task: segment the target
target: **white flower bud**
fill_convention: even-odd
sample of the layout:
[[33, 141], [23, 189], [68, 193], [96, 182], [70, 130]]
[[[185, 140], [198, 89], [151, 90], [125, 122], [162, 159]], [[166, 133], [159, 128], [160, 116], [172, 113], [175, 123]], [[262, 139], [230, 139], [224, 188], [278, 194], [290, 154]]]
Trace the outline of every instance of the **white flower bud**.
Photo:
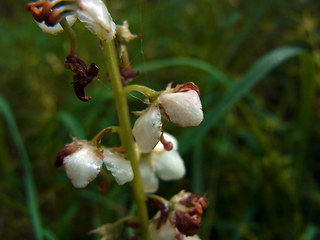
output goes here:
[[130, 162], [123, 157], [122, 155], [115, 153], [114, 153], [109, 150], [104, 150], [103, 155], [103, 162], [105, 163], [106, 167], [112, 174], [115, 178], [116, 182], [121, 185], [128, 182], [132, 181], [134, 175], [131, 166]]
[[170, 150], [172, 151], [164, 151], [163, 153], [159, 154], [154, 154], [156, 173], [162, 180], [175, 180], [180, 179], [184, 176], [186, 171], [184, 163], [178, 152], [174, 150]]
[[70, 179], [75, 188], [83, 188], [87, 186], [97, 175], [100, 171], [102, 163], [102, 161], [94, 150], [94, 148], [90, 146], [86, 146], [82, 148], [67, 156], [63, 160], [63, 165], [65, 166], [66, 174]]
[[151, 167], [147, 162], [143, 161], [142, 160], [139, 165], [141, 177], [142, 177], [144, 192], [147, 193], [152, 193], [157, 191], [159, 184], [158, 178], [156, 176]]
[[136, 142], [140, 150], [145, 153], [150, 152], [151, 152], [158, 142], [162, 133], [162, 129], [161, 114], [159, 109], [160, 108], [154, 105], [151, 105], [136, 121], [133, 128], [132, 132], [136, 140]]
[[78, 0], [79, 9], [77, 10], [78, 18], [80, 21], [85, 23], [85, 25], [93, 34], [97, 35], [100, 40], [106, 41], [110, 41], [114, 38], [115, 34], [115, 25], [109, 12], [103, 1], [99, 0]]
[[159, 96], [158, 101], [161, 104], [163, 112], [170, 122], [182, 127], [191, 127], [198, 126], [202, 122], [203, 118], [203, 114], [201, 102], [198, 93], [194, 90], [190, 90], [185, 92], [164, 92]]
[[[40, 27], [42, 31], [51, 35], [56, 35], [62, 32], [63, 32], [63, 30], [62, 26], [58, 23], [55, 25], [51, 27], [46, 25], [44, 22], [39, 23], [38, 21], [37, 23], [39, 27]], [[66, 19], [69, 25], [72, 26], [75, 22], [77, 19], [77, 18], [76, 14], [74, 14], [66, 16]]]

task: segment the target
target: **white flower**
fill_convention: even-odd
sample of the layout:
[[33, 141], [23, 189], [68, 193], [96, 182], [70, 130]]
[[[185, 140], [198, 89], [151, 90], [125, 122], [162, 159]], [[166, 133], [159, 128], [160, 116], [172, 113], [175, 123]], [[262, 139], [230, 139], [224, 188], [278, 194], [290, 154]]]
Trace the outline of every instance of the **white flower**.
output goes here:
[[151, 105], [136, 121], [133, 128], [132, 132], [136, 140], [138, 146], [141, 151], [145, 153], [150, 152], [151, 152], [154, 147], [156, 146], [159, 141], [160, 137], [162, 133], [162, 129], [161, 114], [159, 108], [154, 105]]
[[166, 90], [162, 92], [156, 100], [144, 111], [142, 113], [136, 121], [133, 128], [133, 134], [140, 149], [143, 153], [151, 152], [155, 145], [159, 142], [162, 132], [162, 120], [166, 119], [176, 125], [183, 127], [194, 127], [199, 125], [203, 119], [203, 114], [202, 107], [199, 95], [199, 89], [194, 83], [191, 82], [179, 85], [172, 89], [170, 84]]
[[98, 148], [94, 146], [91, 142], [84, 140], [78, 140], [74, 138], [74, 142], [66, 145], [59, 152], [56, 159], [55, 165], [58, 167], [64, 165], [67, 175], [70, 179], [74, 187], [79, 188], [84, 188], [97, 176], [101, 169], [102, 164], [105, 163], [106, 167], [111, 173], [115, 178], [116, 182], [121, 185], [127, 182], [132, 181], [133, 177], [133, 173], [130, 162], [124, 158], [122, 154], [112, 150], [104, 147]]
[[87, 145], [80, 148], [73, 153], [67, 156], [63, 160], [63, 165], [65, 166], [66, 174], [70, 179], [74, 187], [79, 188], [84, 188], [97, 176], [101, 169], [102, 164], [102, 160], [92, 146]]
[[144, 185], [144, 191], [150, 193], [155, 192], [158, 188], [159, 183], [156, 176], [165, 181], [181, 179], [185, 174], [185, 167], [184, 163], [182, 159], [177, 151], [178, 147], [176, 139], [171, 135], [167, 133], [164, 133], [164, 138], [170, 141], [173, 145], [173, 149], [170, 151], [165, 150], [163, 145], [160, 141], [152, 152], [145, 156], [145, 159], [143, 156], [140, 165], [140, 170], [142, 178]]
[[116, 26], [105, 4], [100, 0], [78, 0], [70, 1], [58, 0], [44, 1], [41, 0], [27, 4], [27, 10], [31, 12], [34, 18], [38, 23], [39, 27], [45, 32], [50, 34], [55, 35], [63, 31], [62, 27], [59, 23], [64, 16], [71, 27], [73, 25], [77, 18], [82, 22], [84, 22], [86, 27], [101, 40], [106, 41], [111, 41], [115, 36], [115, 32]]
[[77, 14], [80, 21], [85, 23], [85, 26], [94, 34], [98, 36], [101, 40], [106, 41], [110, 41], [114, 38], [115, 34], [115, 30], [116, 26], [112, 19], [112, 18], [107, 8], [104, 3], [100, 0], [78, 0], [79, 7], [77, 11]]
[[168, 120], [174, 124], [183, 127], [191, 127], [198, 126], [202, 122], [203, 118], [203, 114], [201, 102], [198, 93], [194, 90], [190, 90], [185, 92], [172, 92], [174, 93], [169, 92], [167, 93], [165, 92], [159, 95], [158, 101], [161, 106], [164, 113]]
[[103, 153], [103, 162], [105, 163], [106, 167], [112, 174], [115, 178], [116, 182], [121, 185], [128, 182], [132, 181], [134, 175], [131, 166], [130, 162], [123, 157], [123, 156], [118, 153], [111, 152], [110, 150], [105, 150]]

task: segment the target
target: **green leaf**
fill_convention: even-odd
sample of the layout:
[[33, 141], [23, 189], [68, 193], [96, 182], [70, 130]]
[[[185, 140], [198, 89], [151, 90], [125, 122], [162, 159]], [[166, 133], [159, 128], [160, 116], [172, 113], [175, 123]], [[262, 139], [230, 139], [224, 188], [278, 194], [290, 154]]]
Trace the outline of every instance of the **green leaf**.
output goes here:
[[192, 129], [187, 130], [180, 138], [180, 152], [182, 153], [186, 152], [189, 148], [201, 139], [212, 127], [216, 125], [223, 115], [238, 101], [251, 91], [251, 89], [255, 86], [276, 67], [286, 60], [300, 54], [303, 50], [303, 48], [286, 46], [274, 50], [269, 53], [256, 62], [246, 73], [242, 79], [242, 80], [236, 83], [225, 93], [220, 101], [207, 112], [205, 112], [205, 116], [204, 120], [199, 127]]
[[212, 65], [204, 61], [198, 59], [190, 58], [186, 58], [180, 57], [182, 58], [174, 58], [159, 60], [144, 64], [143, 65], [135, 66], [134, 69], [139, 71], [142, 73], [148, 72], [168, 67], [174, 67], [178, 66], [191, 67], [198, 69], [207, 73], [211, 76], [210, 81], [223, 83], [224, 84], [228, 83], [229, 81], [228, 77], [227, 77], [219, 70]]
[[12, 112], [10, 107], [8, 103], [4, 97], [0, 93], [0, 113], [3, 117], [8, 127], [8, 130], [16, 147], [20, 154], [22, 164], [24, 171], [24, 178], [25, 190], [27, 198], [27, 203], [32, 225], [34, 230], [35, 238], [39, 240], [43, 239], [43, 232], [41, 220], [37, 202], [37, 196], [36, 189], [31, 168], [28, 155], [26, 149], [24, 145], [17, 126]]

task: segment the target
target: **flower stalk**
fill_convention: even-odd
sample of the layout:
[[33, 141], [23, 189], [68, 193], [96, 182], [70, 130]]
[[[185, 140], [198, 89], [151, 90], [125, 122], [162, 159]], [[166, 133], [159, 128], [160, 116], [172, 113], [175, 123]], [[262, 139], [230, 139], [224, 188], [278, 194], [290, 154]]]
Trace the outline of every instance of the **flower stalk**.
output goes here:
[[70, 42], [70, 54], [68, 55], [76, 55], [77, 45], [77, 40], [75, 32], [73, 30], [67, 21], [65, 17], [61, 19], [60, 24], [64, 30], [67, 35], [68, 35]]
[[141, 239], [146, 240], [151, 240], [148, 227], [148, 214], [146, 206], [146, 198], [143, 189], [143, 185], [139, 168], [138, 159], [138, 154], [136, 150], [132, 134], [130, 117], [128, 105], [125, 92], [122, 85], [118, 61], [117, 52], [115, 48], [114, 41], [108, 42], [103, 42], [103, 51], [111, 83], [112, 89], [114, 94], [118, 117], [120, 126], [119, 133], [124, 150], [125, 150], [126, 158], [130, 160], [133, 172], [134, 172], [134, 178], [132, 182], [132, 186], [134, 197], [135, 202], [137, 209], [137, 215], [139, 219], [139, 224], [141, 236]]

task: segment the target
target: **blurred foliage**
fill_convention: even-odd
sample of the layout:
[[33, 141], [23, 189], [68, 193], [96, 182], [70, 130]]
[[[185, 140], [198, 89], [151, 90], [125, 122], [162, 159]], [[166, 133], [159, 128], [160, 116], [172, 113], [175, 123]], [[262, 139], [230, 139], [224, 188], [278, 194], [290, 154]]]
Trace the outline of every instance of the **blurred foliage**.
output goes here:
[[[162, 182], [158, 194], [169, 198], [181, 189], [207, 194], [211, 203], [204, 217], [200, 236], [204, 239], [297, 239], [302, 240], [319, 239], [320, 191], [319, 186], [320, 130], [319, 126], [320, 112], [319, 86], [320, 82], [319, 21], [320, 2], [315, 0], [224, 0], [142, 0], [138, 1], [120, 0], [109, 0], [108, 6], [114, 20], [119, 24], [124, 20], [128, 20], [133, 32], [142, 36], [129, 46], [132, 64], [142, 69], [142, 73], [135, 83], [144, 84], [161, 91], [170, 82], [179, 83], [192, 80], [199, 85], [205, 112], [217, 122], [210, 124], [210, 117], [204, 122], [203, 133], [196, 141], [192, 141], [194, 131], [167, 126], [167, 131], [178, 137], [181, 143], [193, 142], [184, 147], [180, 145], [188, 172], [184, 179], [176, 182]], [[27, 1], [0, 0], [0, 92], [10, 104], [19, 132], [14, 134], [5, 114], [0, 118], [0, 239], [35, 239], [27, 194], [32, 194], [26, 186], [27, 176], [31, 177], [35, 183], [44, 239], [94, 239], [88, 232], [101, 224], [113, 221], [128, 214], [132, 209], [129, 185], [119, 187], [109, 174], [102, 174], [84, 190], [74, 190], [62, 169], [54, 169], [53, 164], [56, 154], [62, 146], [70, 141], [70, 134], [82, 138], [91, 138], [103, 127], [116, 124], [116, 114], [98, 41], [79, 23], [74, 26], [79, 39], [79, 56], [89, 63], [94, 61], [100, 68], [99, 78], [89, 86], [87, 92], [93, 98], [89, 103], [79, 102], [71, 90], [72, 73], [64, 69], [63, 61], [68, 51], [69, 44], [64, 33], [54, 37], [42, 33], [24, 8]], [[298, 47], [305, 50], [298, 56], [293, 54], [280, 63], [275, 56], [268, 62], [261, 62], [255, 74], [262, 77], [246, 91], [241, 82], [254, 77], [251, 71], [261, 58], [282, 46]], [[141, 110], [144, 106], [139, 95], [133, 95], [129, 99], [132, 110]], [[115, 135], [103, 140], [105, 144], [111, 146], [119, 144]], [[33, 175], [29, 176], [30, 172], [23, 159], [29, 159]], [[17, 145], [21, 135], [24, 146]], [[101, 183], [106, 183], [106, 190], [102, 192]], [[282, 51], [277, 53], [279, 58], [284, 56]], [[273, 63], [275, 68], [265, 71]], [[164, 66], [160, 66], [158, 60], [163, 60]], [[239, 98], [232, 100], [233, 94]], [[220, 115], [214, 116], [216, 110]]]

